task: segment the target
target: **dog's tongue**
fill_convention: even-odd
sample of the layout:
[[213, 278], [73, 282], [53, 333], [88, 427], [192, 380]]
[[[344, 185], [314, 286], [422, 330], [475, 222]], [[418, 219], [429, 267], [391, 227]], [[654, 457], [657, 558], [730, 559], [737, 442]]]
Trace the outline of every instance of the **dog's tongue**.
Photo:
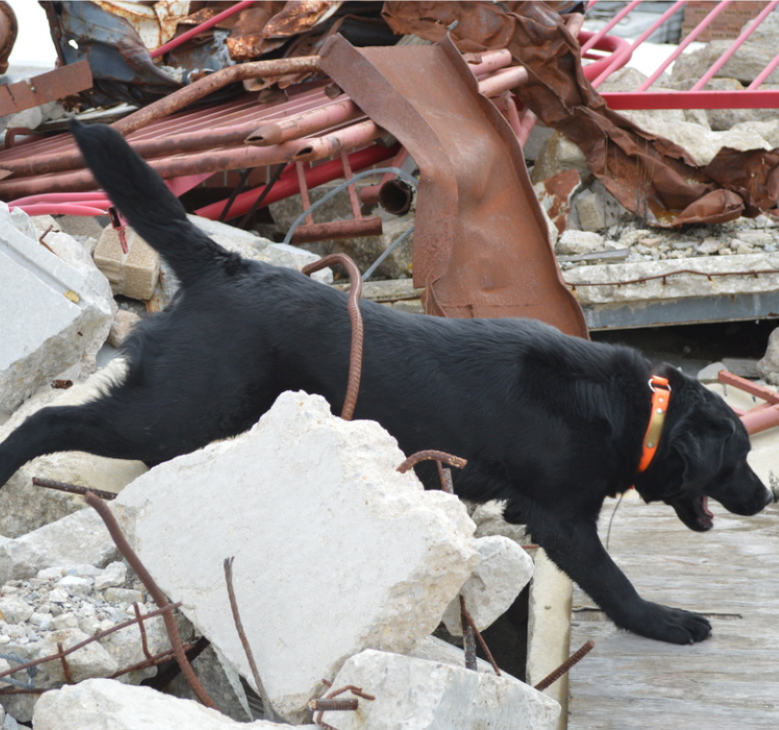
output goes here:
[[709, 510], [707, 506], [708, 500], [707, 496], [703, 496], [701, 505], [704, 513], [710, 518], [714, 521], [715, 515]]

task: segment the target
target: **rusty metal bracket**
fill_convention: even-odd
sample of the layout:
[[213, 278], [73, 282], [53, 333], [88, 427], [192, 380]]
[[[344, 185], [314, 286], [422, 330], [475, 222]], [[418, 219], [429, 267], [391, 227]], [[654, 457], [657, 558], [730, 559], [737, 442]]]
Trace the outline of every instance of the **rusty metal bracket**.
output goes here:
[[84, 60], [12, 84], [0, 86], [0, 117], [28, 109], [78, 93], [92, 87], [93, 82], [92, 75], [88, 61]]
[[435, 46], [355, 48], [341, 37], [330, 37], [321, 48], [320, 66], [371, 119], [402, 142], [421, 170], [415, 227], [414, 284], [426, 287], [425, 308], [428, 313], [456, 317], [490, 317], [523, 316], [544, 320], [571, 334], [587, 337], [586, 321], [576, 300], [564, 285], [550, 244], [547, 226], [529, 179], [522, 154], [512, 129], [492, 102], [479, 93], [478, 84], [465, 60], [448, 37]]

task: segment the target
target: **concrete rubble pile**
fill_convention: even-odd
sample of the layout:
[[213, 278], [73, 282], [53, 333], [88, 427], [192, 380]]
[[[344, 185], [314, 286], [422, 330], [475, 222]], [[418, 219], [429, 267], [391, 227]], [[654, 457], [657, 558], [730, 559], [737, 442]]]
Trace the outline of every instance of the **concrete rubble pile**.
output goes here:
[[[479, 630], [488, 627], [509, 608], [533, 574], [533, 561], [514, 539], [495, 535], [479, 537], [464, 505], [455, 496], [424, 490], [414, 474], [396, 471], [405, 457], [392, 437], [374, 422], [347, 422], [333, 416], [322, 397], [287, 392], [249, 432], [148, 470], [144, 465], [71, 452], [39, 458], [22, 468], [0, 494], [0, 673], [84, 644], [68, 655], [0, 678], [6, 686], [37, 691], [0, 695], [7, 721], [32, 722], [36, 728], [136, 728], [153, 718], [159, 727], [230, 727], [242, 722], [258, 728], [312, 722], [308, 701], [340, 687], [353, 684], [375, 699], [359, 699], [360, 711], [327, 716], [338, 727], [469, 728], [486, 722], [503, 728], [555, 728], [561, 707], [553, 700], [479, 660], [479, 672], [466, 669], [463, 650], [431, 635], [443, 623], [454, 637], [462, 634], [459, 596], [461, 592]], [[7, 403], [25, 402], [8, 410], [0, 441], [32, 412], [46, 405], [84, 402], [124, 371], [121, 356], [87, 377], [83, 354], [107, 338], [113, 312], [129, 314], [127, 298], [117, 312], [106, 275], [82, 262], [82, 279], [70, 285], [75, 292], [99, 291], [100, 331], [84, 349], [53, 346], [74, 334], [50, 335], [38, 347], [66, 354], [53, 364], [21, 366], [27, 380], [8, 378], [0, 390]], [[182, 640], [190, 646], [203, 636], [211, 645], [192, 665], [222, 714], [191, 701], [192, 690], [179, 679], [171, 685], [179, 698], [144, 687], [158, 671], [143, 660], [171, 649], [161, 617], [145, 619], [143, 634], [133, 619], [158, 609], [112, 541], [101, 519], [77, 496], [31, 486], [32, 477], [55, 479], [120, 493], [110, 506], [138, 555], [170, 600], [183, 603], [177, 615]], [[38, 255], [41, 261], [28, 275], [56, 297], [61, 259], [37, 241], [36, 224], [61, 251], [83, 251], [87, 260], [103, 233], [74, 237], [62, 231], [68, 220], [32, 220], [17, 212], [11, 235], [21, 267]], [[220, 224], [206, 223], [211, 235], [244, 255], [289, 260], [296, 253]], [[223, 571], [226, 558], [233, 558], [234, 587], [245, 633], [264, 685], [258, 688], [232, 617]], [[246, 689], [247, 684], [271, 703], [263, 721]], [[6, 360], [17, 363], [24, 348], [6, 340], [0, 348]], [[64, 390], [49, 385], [63, 373], [76, 383]], [[164, 301], [170, 296], [171, 281], [155, 293]], [[301, 266], [314, 256], [306, 253], [294, 265]]]

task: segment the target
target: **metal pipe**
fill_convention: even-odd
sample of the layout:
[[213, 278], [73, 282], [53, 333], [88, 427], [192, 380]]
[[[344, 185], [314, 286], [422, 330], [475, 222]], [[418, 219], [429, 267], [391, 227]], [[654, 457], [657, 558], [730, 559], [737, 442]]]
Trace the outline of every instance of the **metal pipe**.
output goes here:
[[300, 225], [295, 231], [290, 241], [294, 245], [325, 240], [349, 238], [361, 236], [382, 235], [382, 219], [378, 217], [363, 218], [343, 220], [317, 224]]
[[[371, 205], [379, 201], [381, 189], [384, 185], [395, 177], [393, 173], [386, 173], [378, 184], [363, 187], [360, 191], [360, 198], [364, 204]], [[409, 154], [406, 148], [402, 147], [393, 161], [392, 166], [397, 168], [401, 168], [408, 158]]]
[[[148, 161], [149, 165], [165, 179], [197, 174], [210, 173], [290, 162], [301, 149], [307, 149], [305, 160], [317, 160], [329, 156], [328, 146], [308, 140], [295, 140], [272, 147], [259, 147], [247, 146]], [[0, 182], [0, 196], [12, 200], [18, 197], [50, 192], [84, 191], [97, 188], [97, 183], [88, 169], [54, 176], [42, 176], [15, 180], [9, 179]]]
[[491, 76], [486, 78], [479, 82], [479, 92], [488, 97], [497, 96], [502, 93], [527, 83], [529, 78], [527, 70], [523, 67], [515, 66], [499, 70]]
[[387, 133], [370, 119], [333, 132], [326, 133], [322, 136], [298, 140], [284, 144], [299, 144], [300, 146], [291, 159], [298, 162], [318, 160], [337, 155], [341, 150], [364, 146]]
[[[582, 56], [593, 47], [618, 23], [630, 12], [641, 3], [641, 0], [632, 0], [628, 5], [619, 12], [602, 28], [591, 36], [581, 47], [581, 54]], [[590, 3], [587, 9], [590, 10], [595, 3]]]
[[608, 92], [601, 94], [612, 110], [647, 109], [653, 110], [666, 109], [751, 109], [774, 108], [779, 107], [779, 90], [753, 90], [746, 94], [744, 90], [736, 91], [704, 90], [706, 91], [683, 91], [619, 92]]
[[478, 63], [468, 65], [474, 76], [491, 73], [499, 69], [510, 65], [513, 61], [511, 53], [508, 49], [497, 50], [489, 51], [478, 54], [482, 60]]
[[302, 113], [295, 116], [264, 124], [256, 128], [243, 140], [248, 144], [263, 146], [279, 144], [289, 140], [312, 134], [365, 116], [356, 104], [350, 100], [344, 100]]
[[157, 101], [116, 122], [112, 126], [124, 135], [148, 125], [152, 121], [167, 116], [216, 91], [232, 83], [251, 79], [319, 71], [319, 56], [302, 56], [300, 57], [243, 63], [221, 69]]
[[632, 55], [634, 49], [642, 43], [650, 36], [672, 15], [685, 5], [687, 0], [678, 0], [667, 10], [646, 30], [636, 39], [635, 43], [628, 47], [622, 49], [615, 54], [606, 68], [592, 83], [593, 88], [597, 88], [611, 73], [615, 69], [619, 68], [626, 63]]

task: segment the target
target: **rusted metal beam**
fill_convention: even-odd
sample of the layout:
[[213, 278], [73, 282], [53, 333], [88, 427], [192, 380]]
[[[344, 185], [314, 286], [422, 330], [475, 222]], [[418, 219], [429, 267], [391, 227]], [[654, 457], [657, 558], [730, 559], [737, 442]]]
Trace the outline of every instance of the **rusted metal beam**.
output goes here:
[[0, 86], [0, 117], [39, 106], [91, 88], [93, 84], [92, 75], [88, 61], [84, 60], [74, 64], [67, 65], [37, 76], [8, 85]]

